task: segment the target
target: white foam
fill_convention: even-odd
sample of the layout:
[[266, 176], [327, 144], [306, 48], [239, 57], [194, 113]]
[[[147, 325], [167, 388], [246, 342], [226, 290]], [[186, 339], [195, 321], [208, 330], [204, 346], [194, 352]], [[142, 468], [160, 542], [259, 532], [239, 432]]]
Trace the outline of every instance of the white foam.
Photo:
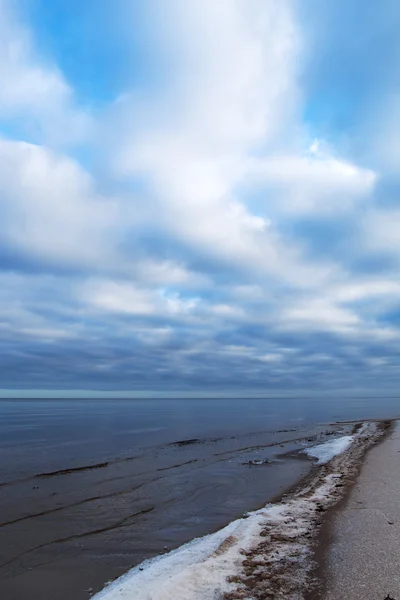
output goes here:
[[346, 451], [350, 446], [354, 438], [354, 435], [348, 435], [324, 443], [310, 448], [305, 449], [303, 452], [309, 456], [316, 459], [318, 464], [325, 464], [333, 458], [338, 455]]

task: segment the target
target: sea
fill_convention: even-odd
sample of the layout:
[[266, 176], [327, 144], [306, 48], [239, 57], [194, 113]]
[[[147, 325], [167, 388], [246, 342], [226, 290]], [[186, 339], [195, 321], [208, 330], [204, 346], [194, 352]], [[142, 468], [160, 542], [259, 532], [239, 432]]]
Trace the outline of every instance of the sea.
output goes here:
[[195, 538], [218, 530], [248, 511], [255, 510], [278, 498], [311, 472], [314, 464], [304, 449], [350, 432], [354, 421], [400, 417], [400, 397], [318, 397], [314, 394], [308, 397], [274, 398], [84, 399], [0, 400], [0, 598], [7, 600], [86, 600], [111, 581], [142, 561], [168, 552]]

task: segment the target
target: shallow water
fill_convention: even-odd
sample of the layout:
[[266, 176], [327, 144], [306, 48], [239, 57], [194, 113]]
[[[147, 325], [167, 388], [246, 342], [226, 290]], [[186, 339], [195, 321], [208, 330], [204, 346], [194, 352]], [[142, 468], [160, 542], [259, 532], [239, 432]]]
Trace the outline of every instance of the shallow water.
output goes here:
[[[302, 454], [291, 454], [317, 441], [327, 439], [326, 433], [339, 428], [323, 424], [337, 420], [394, 417], [399, 403], [397, 399], [378, 400], [357, 398], [325, 401], [297, 399], [167, 400], [0, 401], [0, 597], [9, 600], [81, 600], [102, 587], [104, 582], [125, 572], [131, 565], [221, 527], [247, 510], [258, 508], [288, 487], [309, 470], [311, 462]], [[248, 465], [249, 460], [271, 461], [257, 466]]]

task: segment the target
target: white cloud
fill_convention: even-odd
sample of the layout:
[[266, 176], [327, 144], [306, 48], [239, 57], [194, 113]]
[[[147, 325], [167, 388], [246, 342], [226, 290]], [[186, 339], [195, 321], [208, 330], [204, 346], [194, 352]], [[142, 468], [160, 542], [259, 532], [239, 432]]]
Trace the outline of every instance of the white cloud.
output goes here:
[[41, 57], [36, 49], [32, 33], [17, 16], [17, 3], [6, 0], [0, 0], [0, 119], [15, 119], [19, 130], [23, 129], [29, 137], [56, 143], [76, 140], [87, 134], [90, 122], [89, 116], [75, 106], [74, 93], [57, 66]]
[[211, 309], [214, 314], [223, 318], [239, 318], [244, 316], [244, 311], [242, 307], [228, 304], [216, 304]]
[[149, 291], [138, 289], [134, 286], [125, 282], [115, 282], [106, 281], [91, 282], [87, 283], [82, 291], [82, 300], [95, 308], [114, 313], [123, 313], [135, 315], [152, 315], [155, 311], [154, 299]]
[[377, 296], [385, 296], [398, 298], [400, 294], [400, 283], [396, 281], [390, 280], [374, 279], [372, 278], [368, 280], [351, 282], [339, 285], [330, 289], [329, 292], [330, 297], [335, 300], [342, 303], [349, 303], [367, 299], [369, 298], [375, 301]]
[[261, 362], [270, 363], [274, 363], [282, 361], [283, 357], [281, 354], [273, 353], [268, 353], [258, 357]]
[[149, 284], [160, 285], [179, 286], [183, 288], [190, 288], [199, 286], [203, 289], [211, 285], [210, 279], [205, 276], [192, 271], [181, 262], [170, 260], [145, 258], [137, 260], [131, 267], [130, 270], [133, 276], [138, 279]]
[[345, 333], [352, 332], [355, 326], [360, 325], [360, 319], [354, 312], [336, 305], [328, 298], [312, 298], [306, 301], [300, 301], [283, 310], [280, 316], [285, 328], [291, 329], [302, 328], [313, 330], [331, 331], [339, 333]]
[[89, 306], [101, 311], [141, 316], [177, 316], [182, 317], [194, 311], [199, 303], [199, 299], [195, 297], [185, 298], [181, 297], [179, 293], [169, 293], [162, 289], [139, 288], [136, 284], [125, 281], [102, 280], [88, 281], [78, 293], [81, 300]]
[[307, 214], [314, 215], [324, 213], [340, 213], [353, 208], [356, 201], [371, 194], [377, 179], [377, 174], [371, 170], [361, 168], [355, 165], [330, 155], [316, 156], [308, 156], [285, 154], [251, 161], [248, 174], [251, 182], [267, 185], [266, 202], [268, 202], [268, 191], [274, 190], [280, 192], [278, 196], [274, 198], [275, 204], [272, 212], [283, 210], [295, 214]]
[[[313, 144], [311, 153], [302, 156], [300, 149], [306, 133], [300, 121], [301, 99], [298, 82], [303, 42], [291, 0], [279, 2], [260, 0], [222, 0], [217, 3], [210, 0], [172, 0], [162, 3], [158, 18], [161, 23], [156, 52], [165, 51], [169, 82], [147, 96], [146, 92], [131, 90], [119, 98], [111, 121], [108, 141], [116, 176], [129, 181], [142, 178], [148, 187], [142, 206], [149, 223], [156, 220], [165, 230], [200, 256], [237, 267], [257, 277], [266, 276], [296, 286], [320, 286], [339, 274], [340, 265], [304, 257], [304, 250], [297, 240], [281, 235], [279, 217], [282, 212], [292, 214], [341, 213], [352, 208], [373, 189], [378, 174], [336, 156], [322, 139]], [[251, 204], [251, 187], [257, 184], [264, 199], [255, 206]]]
[[48, 340], [55, 340], [68, 338], [75, 337], [74, 333], [71, 329], [67, 330], [68, 329], [43, 328], [22, 328], [18, 332], [36, 338]]
[[14, 250], [22, 251], [33, 257], [66, 264], [81, 265], [98, 265], [111, 260], [113, 249], [113, 229], [122, 223], [117, 203], [108, 201], [96, 193], [96, 187], [91, 177], [73, 160], [35, 145], [22, 142], [13, 142], [0, 139], [0, 185], [2, 220], [0, 227], [3, 243], [7, 242]]
[[[157, 100], [138, 105], [135, 95], [126, 94], [116, 105], [118, 117], [113, 131], [115, 135], [113, 151], [117, 173], [129, 179], [143, 174], [150, 183], [149, 196], [157, 199], [155, 204], [150, 202], [149, 211], [159, 217], [170, 231], [198, 251], [251, 268], [282, 273], [281, 263], [286, 251], [269, 230], [269, 220], [265, 215], [255, 214], [237, 197], [236, 189], [246, 174], [246, 160], [259, 144], [270, 145], [293, 118], [297, 89], [294, 73], [300, 43], [288, 2], [229, 0], [218, 2], [196, 0], [192, 2], [168, 2], [166, 14], [173, 25], [173, 40], [168, 38], [179, 58], [171, 66], [171, 86], [161, 91]], [[138, 126], [137, 113], [142, 117]]]

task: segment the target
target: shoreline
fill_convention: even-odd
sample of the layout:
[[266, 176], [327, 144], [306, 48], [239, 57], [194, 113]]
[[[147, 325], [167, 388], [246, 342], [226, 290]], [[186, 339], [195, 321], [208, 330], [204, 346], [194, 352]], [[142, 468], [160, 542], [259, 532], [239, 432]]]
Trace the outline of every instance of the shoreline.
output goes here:
[[400, 525], [399, 499], [400, 495], [400, 422], [396, 421], [380, 444], [376, 444], [366, 456], [355, 483], [350, 490], [345, 502], [331, 514], [325, 531], [327, 544], [320, 565], [324, 585], [320, 590], [319, 597], [325, 600], [357, 600], [361, 598], [368, 600], [398, 599], [400, 595], [400, 555], [399, 551]]
[[[195, 443], [187, 443], [189, 436], [177, 436], [175, 442], [154, 446], [132, 461], [132, 453], [92, 455], [86, 463], [79, 452], [65, 457], [69, 460], [44, 461], [27, 476], [26, 472], [14, 477], [5, 468], [2, 482], [10, 484], [2, 488], [2, 523], [0, 529], [0, 546], [2, 557], [0, 580], [0, 596], [12, 600], [19, 600], [28, 594], [32, 600], [87, 600], [90, 595], [103, 589], [107, 581], [113, 581], [146, 559], [165, 555], [167, 550], [178, 548], [194, 539], [219, 530], [248, 511], [257, 509], [289, 492], [313, 467], [306, 455], [293, 455], [296, 451], [310, 444], [318, 444], [350, 430], [347, 426], [330, 426], [326, 423], [295, 426], [288, 423], [273, 430], [215, 438], [201, 438]], [[100, 468], [81, 469], [86, 465], [94, 466], [105, 465]], [[269, 464], [250, 465], [259, 459]]]
[[[168, 554], [142, 563], [93, 597], [100, 600], [160, 599], [159, 590], [163, 589], [162, 598], [193, 600], [217, 597], [232, 600], [243, 598], [300, 598], [305, 596], [311, 585], [316, 588], [314, 553], [318, 536], [330, 508], [346, 497], [368, 450], [384, 438], [393, 421], [385, 420], [355, 424], [352, 443], [347, 452], [339, 453], [325, 464], [313, 469], [311, 473], [280, 497], [279, 501], [234, 522], [214, 534], [193, 541]], [[197, 560], [196, 552], [201, 554], [201, 561]]]
[[[108, 581], [117, 582], [135, 567], [139, 568], [146, 559], [160, 561], [195, 541], [217, 534], [236, 523], [240, 559], [240, 540], [253, 516], [259, 513], [261, 520], [266, 521], [270, 507], [282, 506], [311, 486], [323, 469], [306, 450], [354, 435], [361, 421], [345, 422], [325, 422], [293, 428], [288, 426], [276, 430], [217, 439], [178, 437], [178, 441], [154, 449], [151, 455], [138, 461], [120, 454], [118, 462], [112, 455], [107, 456], [107, 463], [91, 460], [90, 467], [105, 464], [100, 468], [81, 469], [85, 462], [71, 461], [55, 465], [50, 464], [35, 472], [46, 476], [22, 482], [14, 479], [4, 490], [9, 500], [9, 513], [3, 513], [2, 537], [5, 549], [0, 594], [12, 600], [18, 600], [30, 592], [31, 600], [68, 600], [71, 596], [84, 600], [105, 589]], [[261, 541], [259, 522], [248, 540], [250, 548], [256, 538]], [[20, 554], [6, 544], [10, 539], [22, 545]], [[226, 568], [226, 578], [239, 572], [237, 560], [231, 572]], [[182, 494], [185, 488], [199, 493], [199, 497]], [[224, 546], [223, 534], [214, 550]], [[163, 593], [152, 596], [154, 600], [164, 600]], [[361, 422], [372, 424], [378, 420], [367, 420]], [[326, 514], [322, 512], [316, 515], [322, 519]], [[21, 497], [20, 505], [12, 500]]]
[[314, 585], [304, 596], [304, 600], [324, 600], [328, 585], [328, 576], [329, 553], [334, 543], [333, 528], [334, 523], [337, 513], [345, 509], [348, 505], [353, 490], [357, 483], [363, 467], [371, 451], [385, 442], [394, 430], [399, 419], [396, 418], [379, 421], [380, 424], [388, 424], [381, 437], [368, 447], [356, 466], [354, 475], [345, 488], [343, 495], [335, 504], [329, 507], [318, 531], [312, 548], [314, 564], [311, 575]]

